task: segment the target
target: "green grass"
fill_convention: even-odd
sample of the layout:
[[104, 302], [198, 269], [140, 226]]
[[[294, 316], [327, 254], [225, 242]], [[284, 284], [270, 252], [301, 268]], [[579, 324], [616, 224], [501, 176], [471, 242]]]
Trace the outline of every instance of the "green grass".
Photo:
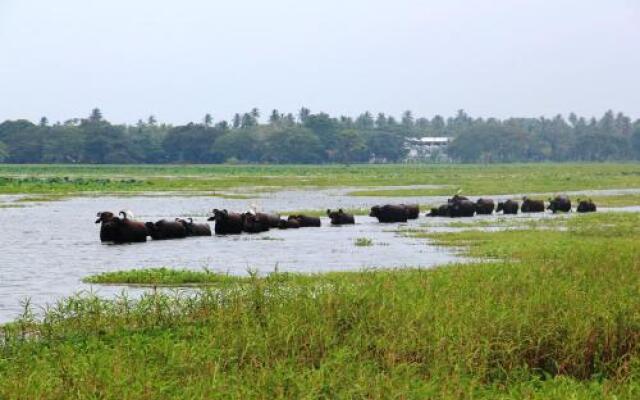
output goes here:
[[[292, 165], [140, 165], [136, 166], [88, 165], [0, 165], [0, 193], [51, 193], [66, 194], [89, 193], [133, 193], [166, 191], [201, 192], [218, 192], [236, 188], [251, 188], [251, 192], [296, 187], [363, 187], [363, 191], [354, 192], [353, 195], [400, 196], [427, 195], [449, 195], [460, 189], [468, 195], [542, 192], [546, 193], [572, 190], [640, 187], [640, 164], [625, 164], [576, 164], [506, 164], [472, 165], [356, 165], [349, 166], [333, 165], [310, 166]], [[365, 189], [372, 186], [394, 186], [443, 184], [444, 188], [426, 189], [422, 188], [390, 190]]]
[[590, 198], [595, 202], [597, 206], [608, 207], [619, 207], [636, 206], [640, 206], [640, 194], [636, 193], [627, 193], [618, 195], [598, 196], [581, 196], [585, 199]]
[[366, 247], [373, 246], [373, 240], [369, 238], [363, 237], [359, 237], [361, 238], [356, 238], [354, 242], [354, 245], [358, 247]]
[[472, 256], [495, 261], [431, 269], [380, 270], [304, 275], [276, 273], [261, 278], [255, 274], [241, 280], [223, 279], [215, 287], [199, 290], [194, 294], [151, 292], [136, 302], [124, 296], [108, 301], [88, 294], [72, 297], [55, 304], [39, 319], [26, 310], [24, 317], [0, 330], [0, 398], [110, 398], [114, 399], [197, 398], [404, 398], [547, 399], [586, 398], [637, 399], [640, 395], [640, 214], [602, 213], [564, 218], [558, 224], [566, 229], [557, 231], [543, 226], [499, 232], [466, 231], [453, 233], [414, 232], [444, 246], [460, 246]]
[[175, 286], [198, 285], [211, 285], [229, 281], [238, 281], [242, 279], [240, 278], [208, 271], [179, 270], [166, 268], [154, 268], [107, 272], [83, 278], [83, 282], [94, 284], [116, 284], [150, 286]]

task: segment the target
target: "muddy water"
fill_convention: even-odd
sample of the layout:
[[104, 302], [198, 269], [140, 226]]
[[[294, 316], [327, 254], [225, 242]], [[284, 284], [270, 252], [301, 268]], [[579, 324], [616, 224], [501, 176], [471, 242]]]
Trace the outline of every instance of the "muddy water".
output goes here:
[[[457, 258], [448, 250], [428, 245], [424, 240], [405, 238], [396, 233], [397, 227], [417, 225], [424, 222], [424, 218], [405, 224], [380, 224], [371, 217], [359, 217], [355, 226], [333, 227], [324, 218], [322, 227], [283, 231], [277, 230], [255, 235], [207, 237], [124, 245], [101, 244], [99, 240], [99, 225], [94, 224], [96, 211], [129, 209], [134, 211], [136, 219], [147, 221], [179, 216], [193, 216], [201, 222], [212, 207], [244, 210], [255, 204], [265, 211], [369, 205], [366, 200], [356, 199], [357, 205], [349, 200], [342, 203], [331, 194], [324, 193], [292, 191], [269, 194], [259, 199], [245, 200], [223, 199], [208, 197], [108, 197], [74, 198], [61, 201], [36, 203], [20, 208], [0, 208], [0, 244], [0, 321], [12, 320], [21, 310], [20, 301], [30, 297], [33, 304], [40, 306], [76, 292], [90, 289], [107, 296], [122, 291], [121, 287], [91, 287], [80, 280], [87, 275], [114, 270], [162, 266], [195, 269], [207, 268], [219, 272], [241, 275], [252, 269], [266, 274], [277, 268], [281, 271], [314, 272], [333, 270], [357, 270], [365, 268], [415, 266], [428, 267], [453, 261]], [[362, 237], [372, 239], [374, 245], [361, 247], [355, 245], [355, 240]]]

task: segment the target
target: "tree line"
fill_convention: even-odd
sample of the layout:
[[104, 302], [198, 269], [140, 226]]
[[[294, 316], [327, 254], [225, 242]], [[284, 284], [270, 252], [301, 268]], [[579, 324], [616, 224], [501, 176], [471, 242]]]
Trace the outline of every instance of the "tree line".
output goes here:
[[321, 163], [399, 162], [406, 159], [408, 151], [405, 139], [410, 137], [445, 136], [453, 138], [446, 151], [450, 161], [461, 162], [587, 161], [630, 160], [640, 158], [640, 120], [633, 121], [622, 113], [607, 112], [600, 118], [586, 118], [570, 114], [566, 119], [560, 115], [555, 117], [494, 119], [472, 118], [462, 110], [452, 117], [414, 118], [412, 111], [407, 111], [398, 119], [381, 113], [374, 115], [366, 111], [355, 118], [345, 116], [335, 117], [325, 113], [313, 113], [304, 107], [295, 115], [273, 110], [262, 123], [259, 109], [236, 115], [230, 120], [214, 121], [208, 113], [201, 121], [176, 126], [159, 122], [152, 116], [133, 125], [111, 123], [103, 117], [102, 112], [96, 108], [86, 117], [51, 124], [45, 117], [36, 123], [26, 120], [8, 120], [0, 124], [0, 162], [11, 163]]

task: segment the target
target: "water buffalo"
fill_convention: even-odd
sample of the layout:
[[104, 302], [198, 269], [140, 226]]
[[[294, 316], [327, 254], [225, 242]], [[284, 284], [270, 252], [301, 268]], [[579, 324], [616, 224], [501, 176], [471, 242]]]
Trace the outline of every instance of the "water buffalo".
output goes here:
[[153, 240], [163, 240], [172, 239], [183, 238], [187, 237], [187, 229], [182, 223], [174, 221], [170, 221], [163, 219], [156, 222], [146, 222], [145, 225], [149, 234]]
[[337, 211], [333, 211], [327, 208], [327, 214], [331, 221], [331, 225], [336, 225], [355, 224], [355, 219], [353, 215], [354, 214], [346, 213], [341, 209]]
[[449, 217], [473, 217], [476, 211], [476, 204], [469, 200], [459, 200], [452, 202], [449, 206]]
[[[242, 231], [249, 233], [257, 233], [269, 231], [271, 224], [270, 220], [264, 214], [247, 212], [242, 214]], [[278, 220], [278, 226], [279, 224], [279, 218]]]
[[298, 221], [300, 227], [320, 227], [321, 225], [321, 221], [319, 217], [315, 217], [303, 215], [290, 215], [288, 218], [289, 220], [294, 219]]
[[255, 213], [256, 217], [261, 221], [266, 224], [271, 228], [275, 228], [279, 227], [280, 217], [280, 215], [276, 214], [261, 213], [259, 212]]
[[550, 206], [546, 207], [554, 213], [561, 212], [571, 212], [571, 202], [567, 195], [559, 195], [554, 198], [549, 200]]
[[281, 229], [296, 229], [300, 228], [300, 224], [298, 220], [296, 219], [281, 219], [279, 222], [278, 228]]
[[525, 196], [522, 203], [521, 208], [521, 213], [537, 213], [545, 211], [544, 202], [543, 200], [536, 200], [530, 199]]
[[578, 199], [579, 204], [578, 204], [577, 208], [577, 212], [581, 213], [596, 212], [597, 209], [595, 203], [590, 199], [586, 200], [582, 200]]
[[96, 223], [101, 223], [100, 238], [103, 242], [125, 243], [134, 242], [146, 242], [148, 233], [145, 224], [129, 219], [126, 213], [121, 211], [120, 213], [121, 218], [116, 217], [112, 212], [98, 212]]
[[445, 204], [441, 205], [437, 208], [431, 208], [430, 212], [425, 216], [429, 217], [444, 217], [449, 216], [450, 210], [450, 205], [448, 204]]
[[489, 215], [493, 213], [495, 206], [494, 201], [491, 199], [487, 199], [481, 198], [476, 201], [475, 206], [476, 204], [476, 213], [479, 215]]
[[198, 224], [193, 222], [193, 219], [191, 218], [184, 219], [176, 218], [176, 222], [182, 223], [187, 232], [187, 236], [212, 236], [211, 230], [209, 224], [203, 223]]
[[405, 206], [401, 205], [391, 205], [387, 204], [382, 206], [376, 206], [372, 207], [369, 216], [377, 218], [379, 222], [383, 223], [402, 222], [407, 222], [407, 212]]
[[224, 210], [214, 209], [213, 212], [214, 215], [207, 220], [210, 221], [215, 221], [215, 225], [214, 230], [215, 234], [241, 234], [243, 225], [242, 220], [242, 215], [238, 213], [229, 213], [225, 208]]
[[420, 211], [419, 206], [418, 204], [410, 204], [408, 205], [402, 204], [400, 205], [405, 207], [405, 211], [407, 214], [407, 219], [417, 219], [419, 216]]
[[519, 204], [517, 201], [509, 199], [503, 202], [498, 202], [497, 209], [496, 207], [496, 212], [504, 211], [503, 212], [503, 214], [518, 214]]
[[448, 202], [451, 203], [462, 200], [469, 200], [466, 196], [462, 196], [462, 195], [457, 194], [452, 197], [453, 198], [448, 199]]

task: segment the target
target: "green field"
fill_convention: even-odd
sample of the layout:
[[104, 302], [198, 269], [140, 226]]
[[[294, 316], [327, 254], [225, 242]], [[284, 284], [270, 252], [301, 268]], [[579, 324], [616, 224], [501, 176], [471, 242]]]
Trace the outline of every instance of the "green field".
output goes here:
[[[622, 164], [504, 164], [470, 165], [354, 165], [299, 166], [259, 165], [244, 166], [218, 165], [80, 166], [58, 165], [0, 165], [0, 193], [21, 193], [66, 195], [80, 193], [130, 193], [168, 191], [201, 192], [218, 192], [224, 196], [226, 191], [239, 188], [244, 191], [275, 190], [283, 188], [310, 187], [363, 187], [352, 195], [408, 196], [423, 195], [447, 195], [459, 189], [468, 195], [540, 192], [549, 193], [571, 190], [620, 188], [640, 188], [640, 163]], [[442, 187], [430, 188], [384, 189], [380, 186], [437, 185]]]
[[[267, 276], [230, 277], [209, 272], [165, 269], [121, 271], [86, 277], [91, 284], [119, 284], [175, 287], [151, 292], [138, 301], [123, 295], [109, 301], [86, 293], [61, 300], [37, 318], [27, 307], [22, 318], [0, 327], [0, 398], [98, 398], [115, 399], [200, 398], [302, 398], [585, 399], [640, 399], [640, 213], [601, 212], [532, 220], [503, 217], [490, 220], [442, 220], [456, 232], [434, 233], [426, 226], [398, 232], [459, 250], [474, 261], [432, 269], [374, 270], [303, 275], [275, 272]], [[633, 164], [536, 165], [295, 167], [291, 166], [79, 167], [1, 166], [0, 175], [25, 180], [3, 192], [8, 193], [22, 185], [27, 193], [70, 195], [85, 191], [74, 182], [33, 183], [35, 178], [136, 180], [126, 189], [111, 187], [112, 181], [88, 191], [206, 190], [208, 184], [224, 182], [216, 188], [249, 190], [244, 185], [277, 189], [283, 187], [357, 187], [433, 184], [462, 188], [464, 194], [547, 192], [585, 189], [640, 188], [640, 166]], [[599, 205], [616, 206], [639, 204], [640, 195], [594, 196]], [[408, 196], [425, 189], [389, 189]], [[357, 238], [353, 246], [371, 245], [368, 238]]]

